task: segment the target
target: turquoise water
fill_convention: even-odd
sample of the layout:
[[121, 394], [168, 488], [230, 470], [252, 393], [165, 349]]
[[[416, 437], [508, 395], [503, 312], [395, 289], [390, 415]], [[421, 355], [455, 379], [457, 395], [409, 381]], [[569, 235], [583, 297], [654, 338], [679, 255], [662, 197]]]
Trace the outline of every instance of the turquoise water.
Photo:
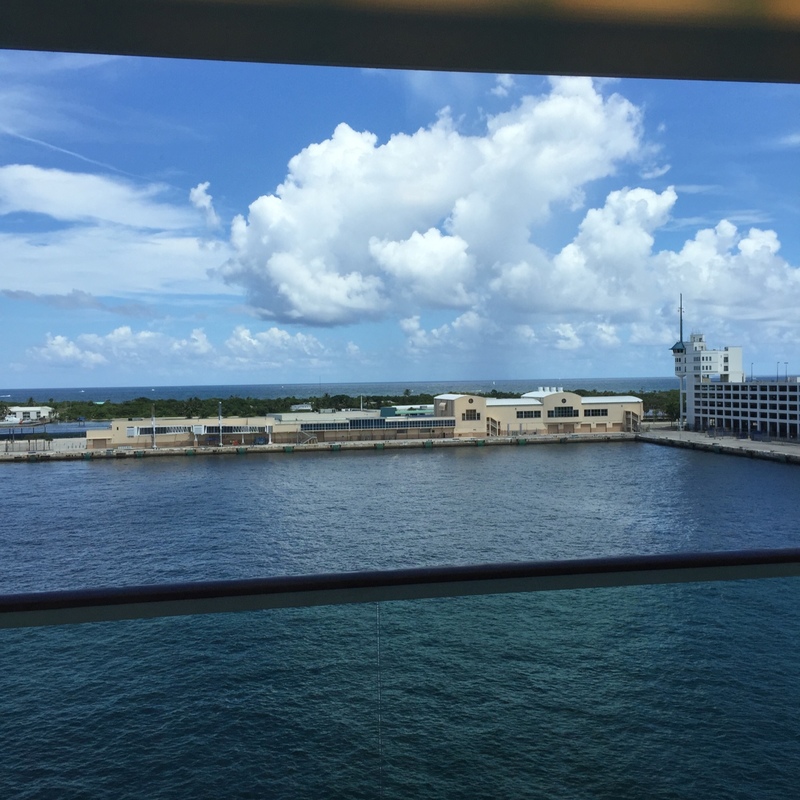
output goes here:
[[[800, 672], [796, 650], [800, 625], [797, 581], [773, 580], [422, 601], [129, 622], [0, 632], [0, 797], [535, 798], [783, 798], [793, 796], [800, 759]], [[751, 547], [796, 546], [797, 471], [792, 467], [638, 444], [589, 445], [423, 451], [27, 465], [6, 468], [0, 534], [2, 591], [10, 591], [416, 565]]]

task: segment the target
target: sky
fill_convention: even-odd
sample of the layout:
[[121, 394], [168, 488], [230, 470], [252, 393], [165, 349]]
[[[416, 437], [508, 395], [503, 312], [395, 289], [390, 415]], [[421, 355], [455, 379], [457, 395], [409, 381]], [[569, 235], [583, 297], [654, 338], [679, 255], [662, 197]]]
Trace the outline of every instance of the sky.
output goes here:
[[771, 374], [777, 362], [800, 374], [800, 86], [370, 70], [0, 51], [0, 388], [58, 387], [662, 376], [672, 374], [670, 347], [678, 337], [679, 295], [683, 293], [684, 332], [703, 331], [710, 347], [741, 346], [757, 374]]

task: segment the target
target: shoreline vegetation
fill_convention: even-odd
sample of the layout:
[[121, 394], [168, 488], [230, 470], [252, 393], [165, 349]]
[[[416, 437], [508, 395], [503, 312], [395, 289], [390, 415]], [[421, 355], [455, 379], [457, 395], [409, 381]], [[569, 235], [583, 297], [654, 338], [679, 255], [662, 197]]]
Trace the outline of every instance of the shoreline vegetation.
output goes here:
[[[217, 416], [221, 404], [223, 417], [256, 417], [280, 413], [291, 413], [292, 405], [309, 404], [313, 411], [353, 409], [361, 408], [374, 410], [393, 405], [431, 405], [434, 401], [433, 394], [413, 394], [408, 388], [400, 395], [329, 395], [264, 399], [234, 396], [211, 398], [192, 397], [184, 400], [140, 398], [118, 403], [106, 402], [101, 403], [81, 400], [56, 401], [52, 399], [29, 398], [28, 405], [47, 405], [53, 408], [57, 420], [61, 422], [88, 421], [101, 421], [124, 418], [148, 418], [153, 415], [160, 418], [209, 418]], [[633, 390], [627, 393], [642, 398], [645, 414], [651, 411], [656, 418], [673, 421], [678, 417], [679, 391], [675, 390], [644, 392]], [[509, 399], [520, 398], [520, 394], [494, 391], [487, 393], [470, 393], [483, 397]], [[581, 396], [607, 396], [608, 392], [578, 389], [572, 391]]]

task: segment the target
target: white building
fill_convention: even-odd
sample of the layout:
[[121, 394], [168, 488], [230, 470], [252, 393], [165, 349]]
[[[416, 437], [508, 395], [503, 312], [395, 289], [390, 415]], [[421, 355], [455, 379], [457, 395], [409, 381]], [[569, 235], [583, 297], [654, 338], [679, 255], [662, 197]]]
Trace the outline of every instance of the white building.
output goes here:
[[743, 355], [741, 347], [727, 347], [716, 350], [708, 350], [703, 333], [692, 333], [689, 342], [684, 342], [681, 337], [671, 348], [674, 359], [675, 376], [680, 379], [682, 423], [692, 430], [712, 430], [747, 436], [800, 439], [800, 379], [788, 376], [788, 368], [782, 377], [777, 369], [775, 380], [759, 378], [748, 380], [743, 370]]
[[52, 407], [44, 406], [10, 406], [6, 414], [5, 421], [11, 423], [15, 421], [21, 424], [36, 422], [43, 422], [51, 418], [54, 410]]

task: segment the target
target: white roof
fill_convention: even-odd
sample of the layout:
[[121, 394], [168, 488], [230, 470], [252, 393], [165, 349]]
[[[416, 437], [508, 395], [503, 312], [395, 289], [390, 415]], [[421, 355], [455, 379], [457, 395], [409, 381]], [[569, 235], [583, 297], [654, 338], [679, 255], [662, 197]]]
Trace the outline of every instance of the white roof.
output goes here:
[[442, 394], [435, 396], [434, 400], [455, 400], [466, 395], [461, 394], [449, 394], [445, 393], [447, 394]]
[[563, 392], [563, 389], [559, 390], [543, 389], [525, 393], [521, 396], [524, 398], [542, 398], [556, 393]]
[[487, 406], [541, 406], [542, 404], [539, 399], [527, 396], [523, 396], [522, 398], [512, 398], [508, 399], [502, 398], [491, 398], [487, 399]]
[[582, 404], [599, 404], [622, 403], [641, 402], [640, 398], [632, 396], [595, 396], [591, 397], [582, 397]]
[[277, 412], [266, 415], [274, 419], [279, 418], [281, 422], [294, 422], [309, 423], [313, 422], [326, 423], [339, 423], [346, 422], [352, 419], [375, 418], [380, 416], [380, 410], [368, 410], [354, 410], [328, 413], [312, 412]]

